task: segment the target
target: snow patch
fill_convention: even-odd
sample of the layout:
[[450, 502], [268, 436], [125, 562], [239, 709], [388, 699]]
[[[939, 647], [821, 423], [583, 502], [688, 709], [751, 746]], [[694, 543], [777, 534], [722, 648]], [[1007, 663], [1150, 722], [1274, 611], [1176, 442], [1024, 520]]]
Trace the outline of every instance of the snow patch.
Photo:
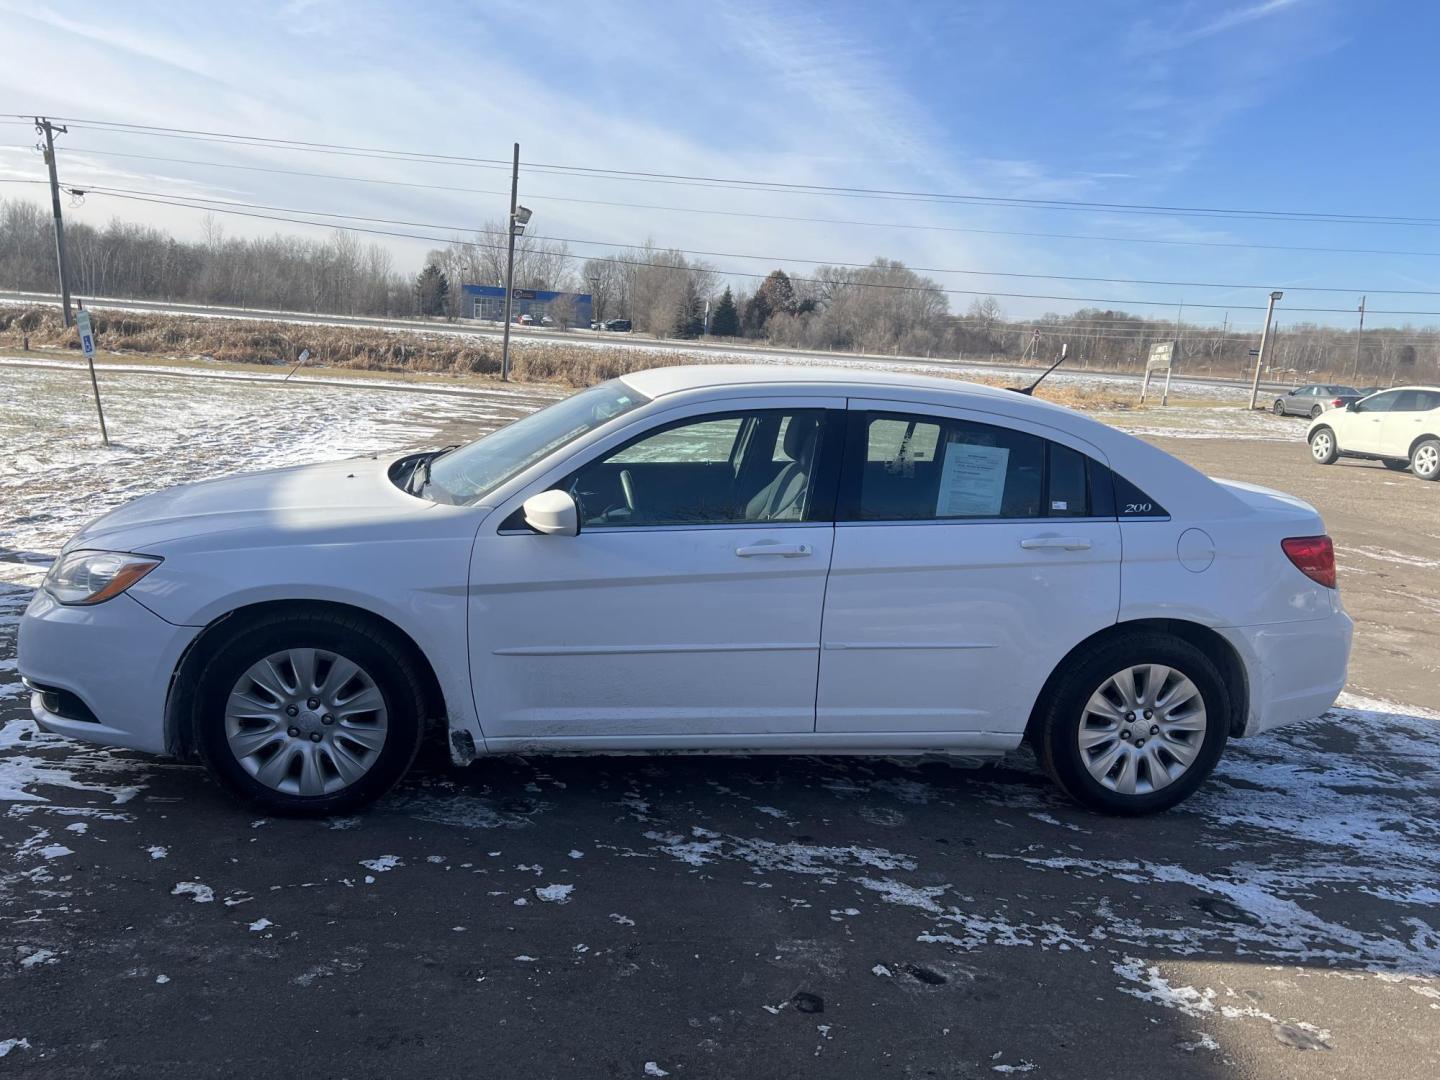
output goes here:
[[575, 886], [570, 884], [552, 884], [545, 887], [537, 887], [534, 891], [539, 899], [546, 902], [561, 904], [568, 903], [574, 890]]
[[170, 894], [175, 896], [188, 895], [197, 903], [208, 903], [214, 901], [214, 893], [211, 887], [202, 883], [189, 881], [177, 883]]

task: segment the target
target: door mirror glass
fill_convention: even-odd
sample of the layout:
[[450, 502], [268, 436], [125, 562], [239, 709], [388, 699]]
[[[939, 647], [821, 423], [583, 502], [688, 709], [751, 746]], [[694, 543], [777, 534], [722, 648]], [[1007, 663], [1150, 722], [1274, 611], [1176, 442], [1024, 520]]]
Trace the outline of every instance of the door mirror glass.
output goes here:
[[1360, 412], [1360, 401], [1352, 401], [1345, 406], [1347, 412]]
[[568, 492], [561, 490], [549, 490], [535, 495], [525, 501], [523, 505], [524, 520], [530, 527], [543, 534], [563, 536], [577, 536], [579, 529], [579, 511], [575, 500]]

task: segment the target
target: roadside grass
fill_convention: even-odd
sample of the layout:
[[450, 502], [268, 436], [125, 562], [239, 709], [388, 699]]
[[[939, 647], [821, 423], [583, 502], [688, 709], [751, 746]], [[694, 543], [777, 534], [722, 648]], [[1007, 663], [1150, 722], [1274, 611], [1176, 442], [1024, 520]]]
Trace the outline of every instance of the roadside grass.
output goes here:
[[[303, 348], [311, 353], [303, 370], [328, 369], [356, 378], [381, 377], [425, 384], [487, 384], [499, 379], [501, 349], [496, 341], [476, 336], [178, 315], [97, 311], [90, 314], [100, 352], [96, 362], [193, 367], [203, 370], [270, 373], [293, 366]], [[646, 368], [715, 362], [705, 355], [629, 347], [520, 341], [511, 342], [512, 376], [517, 382], [535, 382], [579, 388]], [[40, 358], [77, 359], [80, 354], [75, 330], [64, 327], [59, 311], [49, 306], [0, 306], [0, 351]], [[1128, 411], [1140, 409], [1135, 393], [1082, 381], [1052, 379], [1042, 383], [1035, 397], [1086, 411]], [[926, 370], [926, 374], [997, 387], [1014, 386], [1031, 381], [1029, 377]], [[1184, 404], [1211, 405], [1213, 401], [1194, 399]]]

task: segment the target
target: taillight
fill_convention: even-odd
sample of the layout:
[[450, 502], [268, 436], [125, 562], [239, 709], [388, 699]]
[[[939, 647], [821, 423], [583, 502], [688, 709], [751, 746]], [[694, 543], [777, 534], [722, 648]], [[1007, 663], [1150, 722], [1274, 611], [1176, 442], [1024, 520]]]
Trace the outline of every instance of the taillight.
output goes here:
[[1337, 587], [1337, 575], [1333, 543], [1328, 535], [1286, 538], [1282, 542], [1282, 548], [1289, 559], [1302, 573], [1319, 584], [1332, 589]]
[[1332, 401], [1332, 408], [1341, 408], [1344, 404], [1343, 399], [1337, 398]]

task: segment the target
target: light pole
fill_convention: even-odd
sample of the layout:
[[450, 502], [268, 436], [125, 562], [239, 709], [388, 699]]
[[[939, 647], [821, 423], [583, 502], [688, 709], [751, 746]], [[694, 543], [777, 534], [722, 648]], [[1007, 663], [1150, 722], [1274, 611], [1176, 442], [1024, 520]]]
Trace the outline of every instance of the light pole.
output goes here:
[[1258, 397], [1258, 386], [1265, 359], [1265, 350], [1269, 334], [1275, 303], [1283, 297], [1283, 291], [1276, 290], [1270, 293], [1265, 322], [1252, 383], [1252, 392], [1249, 406], [1252, 411], [1256, 408]]
[[513, 154], [511, 198], [507, 234], [507, 265], [505, 283], [504, 323], [502, 339], [502, 357], [501, 380], [508, 380], [510, 371], [510, 336], [513, 301], [513, 277], [515, 238], [522, 233], [531, 216], [531, 210], [518, 205], [518, 173], [520, 148], [518, 142], [514, 144]]

